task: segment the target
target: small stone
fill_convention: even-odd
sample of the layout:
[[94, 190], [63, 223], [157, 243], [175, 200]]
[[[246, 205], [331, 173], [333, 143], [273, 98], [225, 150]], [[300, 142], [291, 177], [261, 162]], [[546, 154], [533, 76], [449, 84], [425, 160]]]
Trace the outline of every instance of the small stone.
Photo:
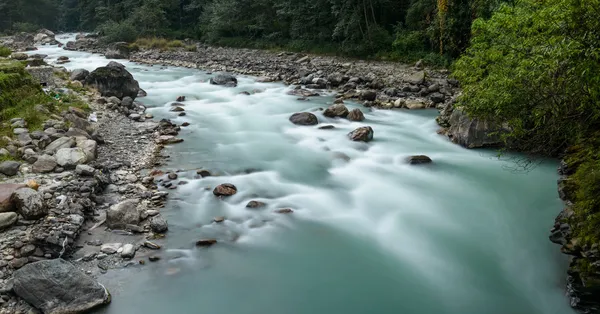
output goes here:
[[294, 213], [293, 212], [293, 210], [289, 208], [283, 208], [285, 209], [281, 209], [275, 210], [275, 213], [284, 214]]
[[33, 255], [36, 249], [36, 246], [32, 244], [27, 244], [20, 249], [20, 253], [22, 257], [27, 257]]
[[17, 258], [10, 261], [9, 264], [12, 268], [17, 269], [21, 268], [22, 267], [29, 262], [27, 257], [20, 257], [22, 258]]
[[149, 210], [145, 211], [145, 213], [146, 215], [151, 217], [154, 216], [158, 215], [159, 213], [159, 211], [155, 210]]
[[161, 246], [150, 241], [145, 241], [143, 245], [148, 248], [150, 249], [157, 250], [161, 248]]
[[350, 111], [347, 116], [347, 119], [351, 121], [362, 121], [365, 119], [364, 115], [360, 109], [357, 108]]
[[318, 129], [326, 130], [330, 129], [334, 129], [336, 127], [332, 125], [326, 125], [318, 127]]
[[128, 244], [130, 243], [123, 245], [121, 255], [122, 258], [126, 258], [130, 259], [134, 257], [136, 252], [134, 247], [133, 244]]
[[222, 223], [225, 219], [225, 217], [221, 216], [217, 216], [219, 217], [216, 217], [212, 220], [216, 223]]
[[421, 164], [432, 163], [432, 161], [430, 157], [423, 155], [414, 155], [416, 156], [411, 156], [406, 158], [406, 160], [409, 164], [416, 165]]
[[182, 112], [186, 110], [183, 107], [177, 106], [172, 108], [171, 107], [170, 111], [175, 112]]
[[253, 208], [251, 209], [261, 208], [267, 205], [263, 202], [253, 200], [249, 202], [248, 202], [246, 206], [246, 208]]
[[183, 127], [186, 127], [190, 125], [190, 123], [188, 122], [184, 122], [180, 125]]
[[200, 169], [195, 172], [202, 177], [207, 177], [211, 176], [211, 173], [209, 171]]
[[217, 243], [217, 240], [215, 239], [201, 239], [196, 242], [196, 246], [201, 247], [209, 247]]
[[3, 230], [13, 225], [17, 220], [18, 219], [18, 215], [14, 212], [7, 212], [5, 213], [0, 213], [0, 230]]
[[161, 258], [162, 257], [155, 255], [151, 255], [153, 256], [149, 256], [149, 258], [148, 258], [150, 262], [155, 262], [160, 260]]
[[348, 137], [353, 141], [359, 141], [368, 142], [372, 140], [374, 132], [372, 128], [368, 126], [364, 127], [361, 127], [356, 129], [348, 134]]
[[168, 179], [172, 180], [176, 180], [178, 177], [179, 176], [175, 173], [170, 173], [167, 175]]
[[178, 96], [176, 100], [176, 101], [180, 102], [185, 101], [186, 97], [184, 96]]

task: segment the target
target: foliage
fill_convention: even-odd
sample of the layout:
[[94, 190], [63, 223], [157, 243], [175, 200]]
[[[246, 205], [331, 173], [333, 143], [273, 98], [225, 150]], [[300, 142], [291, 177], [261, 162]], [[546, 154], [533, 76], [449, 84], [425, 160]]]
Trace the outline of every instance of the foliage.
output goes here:
[[12, 52], [10, 48], [2, 46], [0, 46], [0, 57], [6, 57], [10, 56]]
[[461, 82], [463, 93], [458, 103], [471, 115], [508, 124], [512, 131], [505, 139], [518, 149], [553, 156], [557, 155], [580, 138], [586, 137], [599, 127], [600, 119], [600, 20], [596, 18], [600, 7], [600, 0], [520, 0], [514, 5], [503, 5], [490, 20], [476, 20], [473, 24], [473, 38], [469, 50], [455, 63], [454, 74]]
[[135, 41], [138, 35], [136, 28], [131, 23], [127, 21], [121, 22], [117, 22], [110, 20], [105, 23], [99, 26], [98, 29], [99, 33], [102, 35], [102, 39], [106, 42], [130, 42]]

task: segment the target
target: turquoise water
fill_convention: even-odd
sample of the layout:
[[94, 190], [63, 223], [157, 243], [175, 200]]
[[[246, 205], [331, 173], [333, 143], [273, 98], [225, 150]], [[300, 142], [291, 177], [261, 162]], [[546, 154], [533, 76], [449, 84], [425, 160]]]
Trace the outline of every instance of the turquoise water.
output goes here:
[[[98, 279], [112, 292], [113, 302], [98, 313], [204, 313], [208, 314], [295, 313], [360, 314], [364, 313], [449, 314], [501, 314], [572, 313], [564, 296], [565, 259], [546, 237], [561, 206], [556, 191], [556, 161], [546, 161], [527, 173], [510, 171], [514, 164], [510, 155], [498, 160], [495, 152], [466, 150], [436, 134], [435, 111], [370, 110], [357, 104], [346, 104], [363, 110], [367, 119], [362, 123], [324, 118], [317, 110], [331, 102], [331, 94], [301, 102], [286, 94], [288, 86], [258, 83], [251, 77], [239, 77], [239, 86], [232, 89], [209, 85], [206, 72], [182, 68], [139, 65], [123, 62], [149, 94], [141, 100], [157, 118], [168, 117], [179, 123], [192, 123], [179, 134], [186, 142], [167, 148], [166, 153], [171, 156], [164, 170], [184, 169], [180, 176], [189, 183], [173, 191], [163, 214], [168, 218], [170, 229], [159, 263], [113, 271]], [[49, 47], [38, 50], [55, 58], [62, 54], [72, 58], [67, 68], [94, 68], [109, 62], [101, 56]], [[287, 120], [293, 112], [315, 111], [321, 123], [334, 124], [334, 130], [295, 126]], [[375, 130], [375, 140], [369, 144], [349, 142], [344, 134], [366, 124]], [[222, 201], [214, 197], [210, 188], [225, 182], [236, 184], [239, 193]], [[404, 164], [405, 156], [424, 153], [434, 160], [432, 165], [417, 167]], [[185, 94], [186, 117], [177, 117], [168, 111], [172, 100]], [[193, 242], [204, 237], [216, 237], [220, 243], [208, 249], [196, 249]], [[249, 200], [261, 200], [269, 205], [265, 209], [249, 210], [244, 207]], [[219, 176], [198, 179], [194, 176], [197, 168], [207, 169]], [[294, 214], [284, 215], [272, 213], [277, 208], [293, 208]], [[228, 219], [222, 224], [211, 223], [214, 216], [224, 216]], [[249, 96], [238, 93], [256, 89], [263, 91]]]

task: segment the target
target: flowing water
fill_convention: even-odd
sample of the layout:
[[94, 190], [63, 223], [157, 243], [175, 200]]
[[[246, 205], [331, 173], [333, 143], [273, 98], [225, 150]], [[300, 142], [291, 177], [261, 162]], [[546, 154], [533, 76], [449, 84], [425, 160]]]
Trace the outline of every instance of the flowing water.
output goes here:
[[[165, 169], [187, 169], [179, 175], [189, 182], [173, 192], [163, 213], [169, 221], [169, 231], [161, 262], [112, 271], [99, 279], [112, 291], [113, 302], [100, 313], [164, 313], [249, 314], [253, 313], [405, 314], [501, 314], [572, 313], [563, 294], [566, 260], [547, 239], [548, 231], [561, 207], [556, 191], [556, 161], [547, 161], [528, 172], [514, 173], [512, 155], [498, 159], [494, 151], [466, 150], [436, 134], [435, 111], [373, 110], [351, 103], [347, 105], [362, 109], [367, 119], [362, 123], [328, 119], [317, 113], [320, 122], [336, 125], [333, 131], [292, 125], [287, 118], [296, 111], [314, 111], [332, 101], [331, 95], [299, 101], [285, 93], [289, 88], [281, 84], [257, 83], [253, 77], [239, 77], [239, 86], [231, 89], [208, 84], [207, 72], [176, 67], [148, 66], [122, 61], [149, 95], [141, 100], [157, 118], [168, 117], [179, 123], [192, 123], [179, 134], [186, 142], [166, 148], [171, 158]], [[56, 47], [45, 47], [36, 52], [48, 54], [53, 62], [60, 54], [70, 57], [67, 69], [84, 68], [91, 70], [108, 62], [104, 57], [87, 53], [65, 51]], [[376, 133], [371, 143], [353, 143], [345, 137], [348, 132], [362, 125], [371, 125]], [[239, 193], [225, 200], [215, 199], [210, 188], [225, 182], [236, 184]], [[405, 156], [425, 153], [435, 161], [429, 166], [411, 166], [404, 163]], [[187, 117], [177, 117], [169, 111], [171, 101], [184, 94]], [[203, 237], [215, 237], [221, 242], [209, 249], [196, 249], [193, 242]], [[245, 209], [246, 202], [254, 199], [266, 202], [269, 207], [258, 210]], [[197, 180], [194, 169], [208, 169], [221, 175]], [[286, 215], [272, 213], [277, 208], [292, 208], [295, 213]], [[210, 223], [215, 215], [228, 218], [223, 224]], [[238, 93], [257, 89], [263, 91], [249, 96]]]

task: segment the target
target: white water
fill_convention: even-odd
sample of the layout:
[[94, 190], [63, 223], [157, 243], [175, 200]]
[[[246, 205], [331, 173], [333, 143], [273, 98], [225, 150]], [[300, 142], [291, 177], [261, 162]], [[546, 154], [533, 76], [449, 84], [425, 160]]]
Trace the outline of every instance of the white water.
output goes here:
[[[408, 313], [524, 313], [572, 313], [563, 294], [566, 261], [546, 237], [561, 204], [556, 195], [555, 161], [547, 161], [528, 173], [515, 173], [507, 170], [512, 164], [508, 156], [499, 161], [492, 151], [470, 151], [457, 146], [436, 134], [435, 111], [371, 110], [350, 102], [346, 105], [362, 109], [367, 120], [359, 123], [325, 118], [315, 109], [326, 107], [332, 97], [322, 96], [305, 103], [285, 94], [288, 86], [258, 83], [251, 77], [238, 77], [238, 88], [225, 88], [208, 84], [209, 74], [195, 69], [140, 65], [120, 60], [149, 94], [141, 100], [157, 118], [167, 117], [178, 123], [192, 123], [179, 134], [186, 142], [167, 148], [172, 158], [167, 169], [207, 169], [221, 176], [195, 179], [195, 170], [179, 173], [189, 184], [177, 188], [163, 214], [169, 219], [170, 229], [162, 262], [139, 268], [111, 272], [103, 279], [113, 295], [113, 302], [103, 313], [161, 313], [173, 310], [178, 313]], [[70, 57], [67, 69], [84, 68], [91, 70], [108, 62], [103, 56], [46, 47], [34, 53], [48, 54], [51, 62], [61, 55]], [[301, 111], [314, 111], [322, 124], [335, 124], [334, 130], [295, 126], [287, 120], [292, 113]], [[376, 140], [367, 144], [348, 141], [345, 133], [365, 124], [374, 127]], [[216, 200], [208, 188], [227, 182], [235, 184], [240, 192], [224, 201]], [[425, 153], [435, 161], [432, 165], [415, 167], [402, 162], [406, 156]], [[172, 100], [185, 94], [186, 117], [177, 117], [168, 111]], [[193, 248], [194, 241], [212, 235], [221, 242], [207, 251]], [[251, 211], [244, 207], [252, 199], [269, 203], [267, 209]], [[275, 208], [293, 208], [292, 215], [272, 214]], [[228, 217], [224, 224], [210, 224], [215, 215]], [[264, 90], [248, 97], [239, 91]], [[351, 160], [339, 158], [341, 152]], [[257, 171], [245, 175], [247, 168]]]

